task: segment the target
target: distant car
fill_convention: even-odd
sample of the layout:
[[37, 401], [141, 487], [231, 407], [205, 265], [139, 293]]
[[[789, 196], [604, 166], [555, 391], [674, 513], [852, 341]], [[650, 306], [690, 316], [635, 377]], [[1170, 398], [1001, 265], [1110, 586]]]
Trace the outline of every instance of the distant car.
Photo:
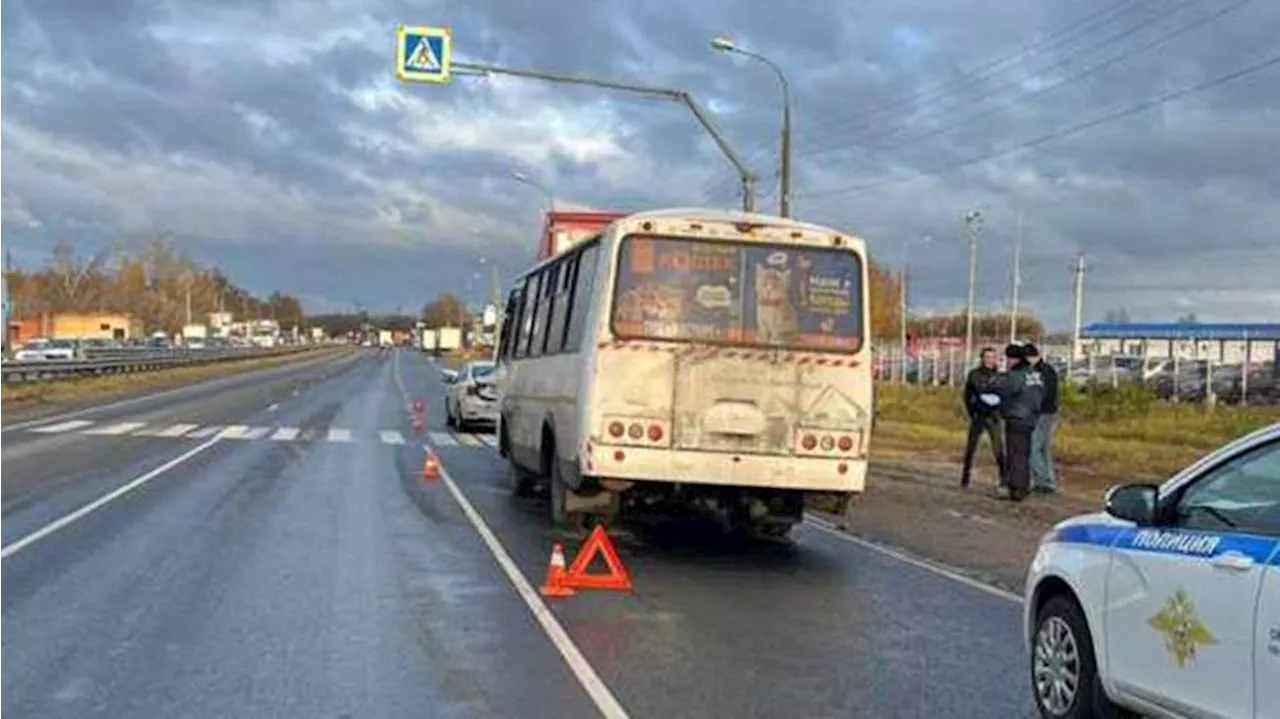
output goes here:
[[1151, 717], [1273, 717], [1280, 704], [1280, 572], [1280, 423], [1225, 445], [1160, 485], [1129, 483], [1107, 493], [1105, 511], [1064, 520], [1044, 536], [1029, 569], [1024, 614], [1034, 697], [1042, 716], [1065, 719], [1116, 716], [1118, 706]]
[[26, 343], [13, 357], [18, 361], [68, 361], [76, 359], [81, 355], [80, 349], [76, 342], [69, 340], [52, 340], [44, 338], [38, 338]]
[[455, 373], [445, 370], [443, 374], [446, 384], [445, 396], [446, 420], [448, 425], [465, 431], [473, 425], [496, 426], [498, 415], [497, 389], [495, 383], [495, 364], [491, 361], [473, 361], [465, 364]]

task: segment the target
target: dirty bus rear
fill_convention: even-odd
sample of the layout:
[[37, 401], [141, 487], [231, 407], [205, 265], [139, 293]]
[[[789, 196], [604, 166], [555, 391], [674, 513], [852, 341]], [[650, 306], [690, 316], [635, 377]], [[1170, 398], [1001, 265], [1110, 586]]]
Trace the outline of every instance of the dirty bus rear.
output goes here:
[[805, 494], [824, 493], [845, 501], [864, 488], [872, 410], [865, 247], [863, 241], [829, 229], [769, 216], [705, 210], [664, 210], [617, 218], [599, 234], [541, 262], [520, 277], [508, 298], [498, 354], [501, 407], [498, 435], [500, 452], [511, 461], [513, 488], [520, 494], [549, 483], [553, 518], [559, 523], [580, 521], [587, 514], [696, 508], [711, 511], [738, 526], [780, 536], [801, 519]]

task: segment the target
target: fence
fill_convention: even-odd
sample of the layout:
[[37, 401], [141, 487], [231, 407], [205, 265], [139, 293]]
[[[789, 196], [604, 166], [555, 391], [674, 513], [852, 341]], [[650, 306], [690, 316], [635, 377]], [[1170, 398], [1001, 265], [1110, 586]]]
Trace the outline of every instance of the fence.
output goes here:
[[[1043, 355], [1059, 372], [1061, 379], [1083, 387], [1102, 386], [1143, 385], [1149, 387], [1161, 398], [1170, 401], [1223, 403], [1280, 404], [1280, 375], [1274, 361], [1256, 362], [1244, 363], [1219, 363], [1206, 359], [1146, 358], [1121, 355], [1090, 356], [1073, 362], [1068, 375], [1067, 346], [1042, 346]], [[874, 376], [877, 381], [936, 386], [961, 386], [973, 364], [965, 361], [963, 349], [942, 347], [904, 354], [899, 344], [879, 344], [874, 351]]]

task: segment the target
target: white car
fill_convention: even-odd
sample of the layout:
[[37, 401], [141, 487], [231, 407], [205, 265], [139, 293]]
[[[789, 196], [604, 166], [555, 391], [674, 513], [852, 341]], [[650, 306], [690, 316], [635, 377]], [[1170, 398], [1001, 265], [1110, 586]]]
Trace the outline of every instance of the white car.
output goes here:
[[1106, 496], [1106, 511], [1065, 520], [1044, 536], [1030, 567], [1024, 609], [1033, 693], [1042, 716], [1057, 718], [1110, 717], [1128, 710], [1155, 717], [1217, 717], [1237, 719], [1280, 717], [1280, 423], [1221, 447], [1160, 485], [1133, 484], [1112, 488]]
[[445, 396], [446, 418], [448, 426], [466, 430], [474, 424], [496, 426], [498, 415], [497, 389], [495, 383], [495, 363], [491, 361], [473, 361], [465, 364], [456, 372], [443, 369], [442, 374], [445, 381]]
[[14, 354], [14, 358], [18, 361], [46, 361], [57, 360], [70, 361], [76, 359], [80, 353], [75, 341], [39, 338], [30, 341]]

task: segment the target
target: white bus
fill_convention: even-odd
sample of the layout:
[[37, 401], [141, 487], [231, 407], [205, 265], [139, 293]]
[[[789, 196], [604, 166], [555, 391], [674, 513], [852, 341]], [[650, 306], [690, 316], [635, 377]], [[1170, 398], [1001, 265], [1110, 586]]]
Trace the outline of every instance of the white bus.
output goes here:
[[716, 511], [734, 526], [780, 536], [801, 518], [806, 493], [829, 493], [846, 502], [864, 487], [873, 411], [866, 252], [864, 241], [832, 229], [771, 216], [695, 208], [637, 213], [612, 222], [601, 234], [532, 267], [519, 278], [507, 299], [498, 352], [499, 450], [512, 464], [514, 492], [528, 494], [538, 483], [549, 483], [553, 518], [557, 524], [574, 524], [589, 514], [692, 508]]

